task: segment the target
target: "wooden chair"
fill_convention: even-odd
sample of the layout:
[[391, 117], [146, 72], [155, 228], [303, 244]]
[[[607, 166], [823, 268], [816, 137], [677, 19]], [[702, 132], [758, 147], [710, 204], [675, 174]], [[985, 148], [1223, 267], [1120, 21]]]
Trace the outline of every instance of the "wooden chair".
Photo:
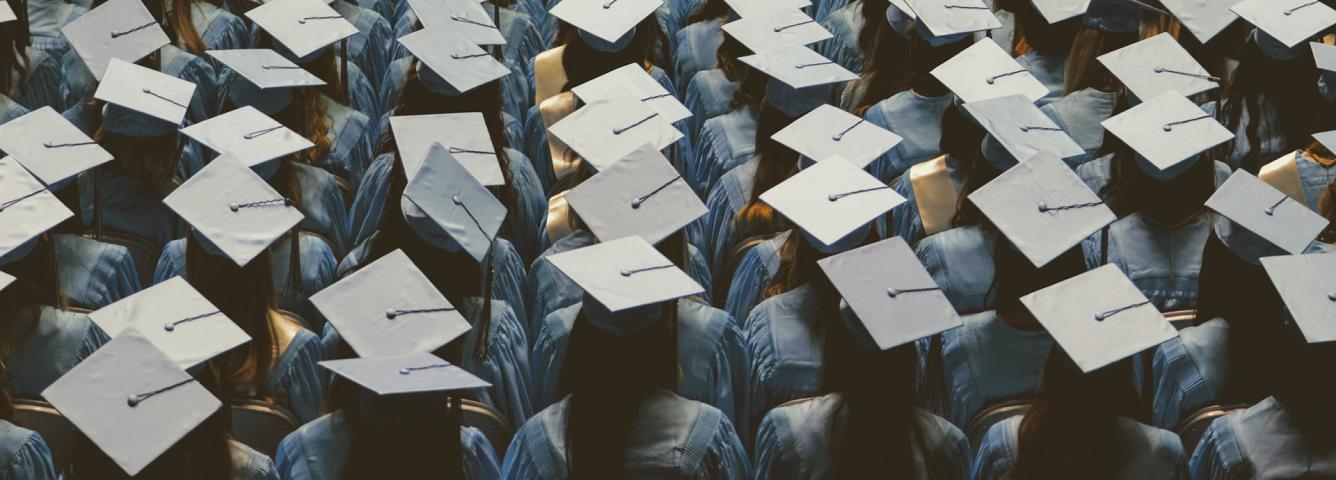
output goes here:
[[71, 460], [73, 451], [81, 435], [74, 425], [50, 404], [44, 401], [31, 399], [15, 399], [15, 422], [25, 428], [35, 431], [40, 434], [51, 452], [53, 462], [56, 472], [65, 472]]
[[1181, 421], [1177, 429], [1186, 455], [1191, 456], [1207, 429], [1216, 419], [1233, 413], [1242, 411], [1249, 407], [1245, 404], [1235, 404], [1231, 405], [1216, 405], [1203, 408], [1190, 414]]
[[273, 457], [281, 440], [299, 427], [301, 423], [293, 413], [278, 405], [258, 400], [241, 400], [231, 403], [231, 434], [233, 439], [244, 444], [261, 453]]
[[498, 458], [505, 457], [510, 441], [514, 435], [514, 430], [507, 420], [494, 408], [483, 403], [468, 399], [464, 399], [462, 405], [462, 413], [461, 424], [479, 429], [486, 437], [493, 448]]
[[1009, 400], [988, 406], [975, 415], [968, 425], [967, 433], [973, 453], [977, 453], [985, 435], [991, 427], [1010, 418], [1023, 415], [1031, 409], [1037, 401], [1032, 398]]

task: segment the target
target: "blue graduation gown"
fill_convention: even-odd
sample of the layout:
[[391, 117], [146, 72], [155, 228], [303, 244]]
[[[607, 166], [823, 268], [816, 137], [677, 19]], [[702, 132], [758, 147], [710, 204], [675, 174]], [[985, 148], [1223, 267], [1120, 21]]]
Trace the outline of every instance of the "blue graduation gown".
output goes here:
[[0, 420], [0, 478], [15, 480], [55, 480], [59, 478], [52, 463], [51, 452], [39, 433], [16, 426], [8, 421]]
[[691, 98], [685, 90], [699, 72], [715, 69], [717, 64], [717, 51], [725, 38], [722, 29], [723, 19], [716, 18], [701, 21], [685, 26], [675, 33], [676, 48], [673, 61], [675, 81], [679, 88], [678, 94], [684, 98]]
[[[222, 94], [217, 74], [212, 63], [172, 45], [166, 45], [159, 49], [160, 61], [159, 68], [160, 72], [195, 84], [196, 88], [187, 111], [187, 120], [193, 123], [201, 122], [218, 113]], [[92, 98], [98, 86], [98, 82], [79, 55], [64, 55], [61, 65], [64, 81], [61, 104], [51, 106], [60, 110], [82, 103]]]
[[1177, 428], [1180, 422], [1191, 413], [1216, 403], [1228, 373], [1226, 343], [1229, 331], [1229, 323], [1217, 318], [1196, 326], [1185, 328], [1175, 337], [1157, 347], [1152, 362], [1152, 376], [1154, 388], [1152, 424], [1163, 428]]
[[58, 57], [68, 51], [70, 47], [60, 30], [65, 25], [81, 16], [88, 11], [87, 7], [57, 0], [40, 0], [27, 2], [28, 24], [30, 38], [32, 47]]
[[[65, 57], [59, 52], [44, 50], [28, 46], [25, 50], [28, 61], [23, 77], [22, 88], [17, 91], [14, 100], [31, 110], [35, 110], [45, 106], [49, 106], [61, 112], [71, 106], [65, 94], [66, 80], [63, 66]], [[71, 56], [78, 60], [78, 54]]]
[[704, 121], [695, 143], [695, 152], [685, 165], [686, 169], [684, 176], [700, 197], [712, 194], [720, 178], [737, 166], [751, 159], [755, 151], [756, 124], [758, 112], [757, 107], [745, 106], [725, 114]]
[[748, 354], [752, 362], [750, 394], [751, 405], [747, 412], [752, 424], [758, 424], [764, 414], [773, 408], [791, 400], [815, 396], [820, 393], [824, 345], [822, 340], [826, 319], [818, 318], [820, 308], [814, 286], [806, 285], [766, 299], [752, 310], [745, 324]]
[[911, 89], [900, 92], [875, 104], [863, 116], [868, 122], [891, 131], [902, 137], [903, 141], [873, 163], [871, 172], [885, 183], [889, 183], [904, 173], [914, 165], [941, 155], [940, 148], [941, 129], [940, 119], [954, 97], [949, 94], [936, 97], [924, 97]]
[[[1142, 424], [1132, 419], [1120, 418], [1117, 425], [1118, 438], [1113, 441], [1122, 448], [1118, 451], [1131, 460], [1113, 472], [1108, 472], [1112, 479], [1188, 479], [1187, 462], [1180, 439], [1173, 432]], [[978, 480], [995, 480], [1007, 478], [1016, 463], [1019, 450], [1019, 431], [1023, 416], [1015, 416], [992, 426], [985, 435], [975, 459], [971, 478]]]
[[1030, 394], [1037, 389], [1047, 355], [1054, 342], [1045, 330], [1020, 330], [1001, 322], [992, 310], [962, 317], [963, 326], [942, 333], [942, 379], [924, 379], [925, 382], [944, 382], [945, 404], [933, 408], [958, 427], [967, 428], [970, 421], [979, 410], [993, 403]]
[[357, 28], [358, 33], [348, 38], [349, 61], [356, 64], [370, 83], [373, 90], [377, 88], [389, 63], [395, 58], [391, 56], [395, 51], [396, 36], [392, 26], [386, 19], [376, 12], [346, 1], [334, 1], [329, 5]]
[[102, 308], [137, 292], [141, 289], [140, 280], [132, 257], [126, 247], [100, 242], [77, 235], [57, 234], [51, 237], [54, 245], [62, 291], [70, 305], [94, 310]]
[[785, 231], [753, 247], [745, 254], [734, 271], [724, 309], [735, 321], [742, 322], [747, 319], [751, 311], [762, 299], [762, 295], [774, 278], [780, 264], [779, 253], [780, 249], [789, 237], [792, 231]]
[[346, 106], [322, 94], [321, 99], [325, 109], [325, 119], [331, 124], [326, 136], [332, 143], [332, 147], [325, 157], [317, 161], [317, 166], [330, 172], [355, 189], [373, 158], [374, 143], [379, 137], [370, 116], [354, 108]]
[[235, 440], [229, 440], [229, 444], [233, 467], [233, 480], [278, 480], [279, 477], [273, 461], [267, 456]]
[[988, 295], [992, 289], [995, 276], [994, 250], [998, 233], [971, 226], [951, 229], [923, 238], [915, 248], [916, 255], [957, 311], [963, 314], [979, 312], [993, 308], [995, 299]]
[[1315, 442], [1306, 439], [1298, 420], [1273, 397], [1269, 397], [1246, 410], [1216, 419], [1206, 431], [1191, 458], [1190, 467], [1193, 479], [1220, 480], [1243, 478], [1269, 479], [1312, 478], [1330, 478], [1336, 475], [1336, 450], [1330, 442]]
[[250, 49], [255, 43], [255, 38], [244, 20], [234, 13], [205, 1], [191, 1], [191, 15], [193, 23], [196, 29], [208, 50]]
[[[162, 202], [169, 192], [155, 190], [130, 177], [121, 174], [110, 168], [102, 167], [101, 194], [102, 222], [104, 229], [122, 232], [142, 239], [159, 249], [170, 240], [182, 237], [186, 231], [186, 224]], [[83, 224], [85, 228], [94, 228], [94, 175], [81, 175], [78, 179]]]
[[854, 0], [837, 10], [832, 11], [819, 20], [821, 25], [832, 33], [833, 37], [815, 44], [815, 50], [819, 53], [854, 73], [860, 73], [864, 67], [864, 53], [858, 43], [860, 34], [864, 26], [864, 19], [862, 13], [862, 1]]
[[1042, 55], [1032, 49], [1015, 59], [1021, 66], [1027, 70], [1049, 90], [1048, 94], [1035, 103], [1042, 106], [1052, 102], [1063, 96], [1065, 85], [1066, 55]]
[[[43, 306], [39, 310], [25, 309], [19, 315], [23, 317], [8, 323], [5, 335], [11, 338], [23, 338], [23, 342], [6, 359], [9, 376], [8, 380], [11, 393], [18, 398], [41, 398], [41, 392], [101, 346], [109, 341], [109, 337], [84, 314], [57, 310], [52, 307]], [[34, 315], [38, 316], [35, 322], [21, 321]], [[24, 333], [30, 322], [31, 330]]]
[[[352, 428], [344, 411], [340, 410], [307, 423], [285, 437], [279, 444], [275, 460], [280, 477], [289, 480], [341, 480], [344, 466], [354, 441]], [[464, 456], [464, 471], [466, 480], [489, 480], [499, 478], [499, 463], [486, 437], [474, 427], [462, 427], [460, 431], [461, 444]]]
[[1047, 115], [1061, 128], [1086, 152], [1085, 156], [1066, 160], [1072, 165], [1084, 163], [1094, 158], [1101, 147], [1104, 140], [1105, 132], [1101, 124], [1105, 120], [1113, 116], [1119, 94], [1115, 92], [1105, 92], [1091, 88], [1087, 88], [1069, 94], [1042, 106], [1040, 110]]

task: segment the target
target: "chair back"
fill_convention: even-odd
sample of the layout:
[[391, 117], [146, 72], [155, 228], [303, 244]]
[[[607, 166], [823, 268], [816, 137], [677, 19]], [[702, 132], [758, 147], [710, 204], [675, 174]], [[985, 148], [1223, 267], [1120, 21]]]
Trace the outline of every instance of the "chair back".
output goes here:
[[1196, 316], [1195, 310], [1177, 310], [1164, 313], [1165, 318], [1178, 330], [1193, 326]]
[[976, 414], [969, 424], [967, 433], [973, 453], [977, 452], [984, 437], [992, 426], [1002, 422], [1010, 418], [1025, 415], [1034, 405], [1037, 401], [1032, 398], [1025, 398], [1006, 401], [986, 407]]
[[1232, 405], [1213, 405], [1198, 410], [1190, 414], [1182, 420], [1176, 430], [1182, 442], [1185, 454], [1191, 456], [1209, 426], [1218, 418], [1244, 410], [1249, 406], [1244, 404], [1234, 404]]
[[506, 454], [510, 441], [514, 435], [514, 430], [506, 419], [494, 408], [483, 403], [468, 399], [463, 399], [461, 424], [479, 429], [489, 441], [499, 459]]
[[81, 435], [74, 425], [50, 404], [44, 401], [31, 399], [15, 399], [15, 423], [25, 428], [35, 431], [41, 435], [52, 455], [52, 459], [56, 472], [64, 472], [72, 458], [73, 451]]
[[267, 456], [273, 457], [281, 440], [302, 425], [296, 416], [281, 406], [258, 400], [249, 399], [235, 401], [230, 405], [231, 413], [231, 434], [234, 439]]

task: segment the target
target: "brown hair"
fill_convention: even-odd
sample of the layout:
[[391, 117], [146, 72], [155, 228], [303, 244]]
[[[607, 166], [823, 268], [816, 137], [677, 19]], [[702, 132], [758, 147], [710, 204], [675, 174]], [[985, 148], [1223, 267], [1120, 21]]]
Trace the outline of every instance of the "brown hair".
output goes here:
[[224, 385], [223, 392], [232, 395], [238, 386], [253, 385], [258, 390], [266, 380], [280, 353], [274, 324], [276, 303], [273, 285], [269, 250], [265, 250], [244, 267], [238, 267], [230, 258], [209, 254], [193, 232], [185, 239], [187, 276], [187, 281], [224, 314], [241, 328], [252, 340], [244, 346], [230, 351], [209, 361], [220, 369]]

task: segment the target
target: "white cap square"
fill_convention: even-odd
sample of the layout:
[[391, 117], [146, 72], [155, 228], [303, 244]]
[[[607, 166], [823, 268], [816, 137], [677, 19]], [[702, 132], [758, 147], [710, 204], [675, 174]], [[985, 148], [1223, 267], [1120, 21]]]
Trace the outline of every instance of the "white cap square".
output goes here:
[[728, 7], [734, 11], [739, 16], [743, 18], [760, 15], [764, 15], [779, 10], [800, 10], [811, 6], [811, 0], [724, 0]]
[[856, 74], [849, 71], [835, 62], [806, 47], [793, 47], [793, 48], [740, 57], [739, 60], [784, 83], [795, 89], [799, 89], [850, 81], [858, 78]]
[[832, 157], [806, 168], [762, 194], [760, 198], [826, 246], [832, 245], [906, 200], [892, 189], [870, 174], [839, 157]]
[[1316, 65], [1319, 69], [1331, 72], [1336, 72], [1336, 45], [1329, 45], [1318, 42], [1311, 42], [1310, 44]]
[[240, 266], [245, 266], [304, 218], [303, 214], [255, 173], [233, 156], [224, 154], [216, 158], [162, 201], [194, 228], [203, 239]]
[[1020, 298], [1024, 305], [1068, 354], [1082, 371], [1088, 373], [1156, 346], [1177, 336], [1177, 331], [1118, 267], [1108, 264]]
[[548, 12], [561, 20], [610, 43], [615, 43], [624, 35], [634, 29], [636, 25], [656, 11], [663, 4], [663, 0], [562, 0]]
[[0, 126], [0, 151], [6, 152], [47, 185], [57, 183], [113, 160], [113, 156], [52, 108], [47, 106], [33, 111]]
[[599, 99], [580, 108], [549, 128], [549, 133], [566, 144], [597, 170], [605, 169], [647, 143], [662, 150], [684, 136], [660, 113], [623, 88], [615, 88]]
[[896, 134], [831, 105], [821, 105], [811, 112], [794, 121], [774, 135], [772, 139], [813, 160], [824, 159], [834, 156], [843, 158], [859, 168], [863, 168], [900, 143], [903, 139]]
[[250, 340], [246, 333], [186, 281], [179, 277], [173, 277], [89, 314], [90, 319], [112, 338], [132, 329], [143, 335], [182, 369], [189, 369]]
[[1057, 23], [1084, 14], [1090, 3], [1090, 0], [1030, 0], [1031, 3], [1049, 24]]
[[905, 241], [899, 235], [884, 240], [820, 260], [817, 263], [856, 315], [879, 348], [886, 350], [960, 326], [961, 322], [957, 312]]
[[366, 358], [394, 356], [406, 353], [421, 353], [433, 351], [466, 333], [471, 327], [468, 321], [401, 250], [395, 250], [310, 297], [310, 302], [337, 330], [340, 335], [359, 356]]
[[1333, 131], [1321, 132], [1313, 134], [1313, 138], [1329, 150], [1336, 151], [1336, 130]]
[[452, 155], [441, 144], [432, 144], [416, 175], [409, 182], [403, 193], [403, 198], [409, 200], [477, 261], [482, 262], [490, 251], [493, 242], [507, 214], [506, 208]]
[[289, 88], [326, 85], [325, 81], [310, 73], [277, 52], [267, 49], [237, 49], [233, 50], [209, 50], [208, 54], [261, 89]]
[[12, 284], [16, 279], [15, 277], [4, 272], [0, 271], [0, 291], [2, 291]]
[[628, 156], [610, 166], [566, 193], [565, 198], [586, 226], [603, 242], [634, 235], [655, 244], [707, 213], [707, 209], [681, 175], [657, 149], [650, 145], [644, 145]]
[[[1027, 97], [1015, 95], [968, 103], [962, 106], [978, 124], [1017, 161], [1023, 162], [1041, 152], [1051, 153], [1065, 159], [1084, 155], [1085, 151]], [[992, 154], [989, 148], [985, 148], [984, 155]]]
[[17, 15], [14, 11], [12, 7], [7, 3], [9, 2], [4, 2], [4, 4], [0, 6], [0, 24], [6, 23], [17, 20]]
[[1098, 61], [1112, 73], [1139, 99], [1143, 100], [1156, 97], [1174, 90], [1184, 97], [1218, 88], [1220, 79], [1212, 76], [1168, 33], [1162, 33], [1098, 57]]
[[481, 113], [470, 112], [466, 113], [438, 114], [389, 117], [400, 160], [409, 178], [415, 176], [432, 145], [439, 144], [468, 170], [478, 182], [485, 186], [503, 186], [505, 181], [489, 130]]
[[246, 12], [245, 16], [251, 20], [297, 57], [306, 57], [340, 40], [358, 34], [357, 28], [326, 3], [319, 0], [283, 0], [265, 3]]
[[408, 4], [424, 27], [429, 29], [444, 28], [457, 32], [476, 45], [504, 45], [506, 40], [488, 13], [477, 0], [408, 0]]
[[461, 34], [448, 28], [432, 28], [417, 31], [399, 38], [399, 42], [424, 65], [460, 92], [466, 92], [508, 75], [511, 71], [490, 54], [471, 42]]
[[660, 303], [704, 292], [702, 287], [642, 238], [631, 236], [549, 256], [548, 261], [562, 273], [611, 312], [616, 313], [639, 307]]
[[586, 104], [601, 100], [611, 93], [623, 89], [639, 99], [649, 107], [660, 113], [662, 117], [670, 123], [675, 123], [690, 117], [692, 112], [675, 97], [673, 93], [669, 92], [640, 65], [631, 63], [573, 88], [572, 92]]
[[989, 37], [978, 41], [955, 56], [932, 70], [931, 74], [949, 88], [963, 101], [968, 103], [1017, 94], [1023, 95], [1032, 101], [1037, 101], [1050, 93], [1045, 86]]
[[1336, 291], [1336, 253], [1278, 256], [1261, 258], [1261, 263], [1308, 343], [1322, 343], [1336, 341]]
[[352, 381], [378, 395], [388, 395], [437, 392], [449, 392], [490, 387], [490, 383], [484, 381], [465, 370], [429, 353], [420, 352], [371, 358], [361, 358], [321, 361], [320, 365], [337, 375]]
[[1241, 0], [1161, 0], [1162, 4], [1194, 35], [1198, 41], [1204, 44], [1208, 42], [1239, 18], [1230, 8]]
[[1234, 135], [1198, 106], [1178, 93], [1170, 91], [1125, 111], [1100, 123], [1104, 128], [1117, 137], [1160, 170], [1167, 170], [1211, 148], [1233, 139]]
[[1050, 153], [1041, 153], [1005, 171], [992, 181], [972, 193], [968, 197], [1017, 248], [1037, 267], [1041, 267], [1077, 245], [1091, 234], [1115, 221], [1117, 217], [1083, 181], [1061, 160]]
[[180, 125], [184, 119], [196, 88], [195, 84], [136, 64], [116, 59], [112, 59], [94, 95], [96, 99], [147, 115], [174, 125]]
[[86, 65], [95, 78], [101, 81], [111, 59], [118, 59], [133, 63], [170, 43], [169, 38], [141, 0], [109, 0], [62, 27], [61, 32]]
[[1232, 8], [1233, 12], [1281, 42], [1287, 47], [1292, 48], [1336, 23], [1336, 10], [1319, 0], [1245, 0], [1236, 4]]
[[1206, 202], [1206, 206], [1291, 254], [1301, 254], [1329, 223], [1326, 218], [1309, 209], [1305, 204], [1298, 202], [1244, 170], [1238, 170], [1225, 181]]
[[10, 156], [0, 159], [0, 225], [5, 225], [0, 230], [0, 258], [5, 256], [74, 215], [64, 204], [44, 187], [41, 182]]
[[945, 37], [958, 34], [964, 34], [994, 29], [1003, 26], [989, 7], [983, 0], [908, 0], [908, 5], [922, 23], [934, 37]]
[[757, 54], [807, 45], [834, 37], [831, 33], [812, 18], [797, 10], [779, 10], [762, 15], [755, 15], [736, 20], [723, 25], [723, 30], [753, 52]]
[[212, 150], [221, 154], [230, 154], [249, 167], [255, 167], [271, 160], [295, 153], [315, 146], [310, 141], [270, 117], [250, 106], [246, 106], [214, 117], [181, 130], [181, 132]]

